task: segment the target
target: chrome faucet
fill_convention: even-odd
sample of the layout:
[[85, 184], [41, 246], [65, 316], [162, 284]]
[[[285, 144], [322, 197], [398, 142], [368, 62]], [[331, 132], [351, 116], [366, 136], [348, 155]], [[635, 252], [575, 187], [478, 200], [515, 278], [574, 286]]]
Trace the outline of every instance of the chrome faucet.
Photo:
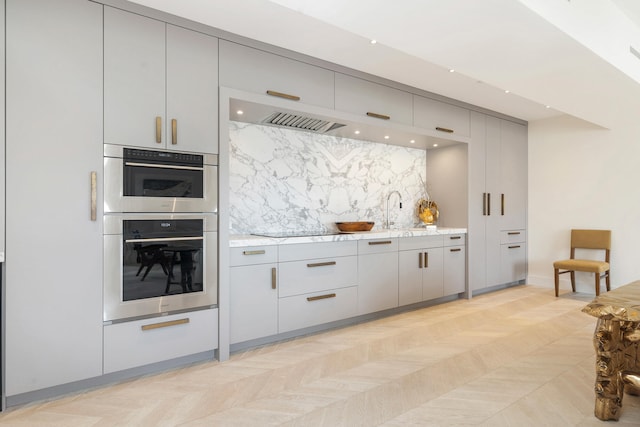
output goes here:
[[402, 200], [400, 192], [396, 190], [390, 192], [387, 198], [386, 205], [386, 229], [390, 229], [390, 212], [389, 207], [390, 203], [390, 199], [393, 194], [397, 194], [399, 199], [399, 208], [402, 209]]

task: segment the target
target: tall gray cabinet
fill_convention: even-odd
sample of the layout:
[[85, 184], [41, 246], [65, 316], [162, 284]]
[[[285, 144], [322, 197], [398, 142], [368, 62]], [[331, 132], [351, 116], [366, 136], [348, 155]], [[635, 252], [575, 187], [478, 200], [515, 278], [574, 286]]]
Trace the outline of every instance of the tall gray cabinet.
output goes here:
[[97, 171], [98, 183], [102, 175], [102, 5], [84, 0], [6, 0], [6, 119], [7, 187], [6, 278], [5, 379], [7, 404], [17, 404], [25, 393], [102, 375], [102, 213], [99, 205], [95, 221], [90, 217], [91, 171]]
[[525, 125], [475, 112], [471, 112], [471, 117], [468, 172], [469, 184], [468, 253], [468, 273], [470, 290], [475, 291], [524, 280], [526, 273], [526, 222], [527, 200], [527, 129]]

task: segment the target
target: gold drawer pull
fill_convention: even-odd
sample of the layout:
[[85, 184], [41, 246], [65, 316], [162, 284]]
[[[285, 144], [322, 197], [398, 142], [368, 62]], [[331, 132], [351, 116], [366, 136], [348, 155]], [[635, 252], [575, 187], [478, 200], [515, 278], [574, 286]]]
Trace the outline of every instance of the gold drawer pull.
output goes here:
[[389, 241], [378, 241], [368, 242], [368, 245], [381, 245], [392, 244], [392, 241], [388, 240]]
[[265, 92], [269, 95], [286, 99], [290, 100], [299, 101], [301, 98], [298, 96], [288, 94], [270, 90], [268, 90]]
[[155, 128], [156, 134], [156, 142], [158, 143], [162, 143], [162, 118], [159, 116], [157, 116], [156, 119], [156, 130]]
[[462, 250], [459, 248], [453, 248], [455, 249], [450, 249], [450, 252], [458, 252]]
[[172, 119], [171, 123], [172, 127], [172, 145], [176, 145], [177, 143], [177, 121], [176, 119]]
[[435, 129], [438, 131], [449, 133], [453, 133], [454, 131], [454, 130], [442, 127], [436, 127]]
[[508, 232], [508, 235], [519, 235], [522, 233], [518, 232]]
[[276, 273], [276, 269], [275, 267], [271, 269], [271, 273], [272, 289], [276, 289], [277, 278]]
[[264, 254], [267, 252], [264, 250], [249, 250], [247, 251], [243, 251], [243, 255], [259, 255]]
[[152, 324], [142, 325], [141, 328], [144, 331], [162, 328], [174, 326], [184, 324], [186, 324], [190, 322], [189, 318], [182, 318], [184, 319], [180, 319], [169, 321], [156, 323]]
[[367, 112], [366, 115], [370, 117], [386, 120], [390, 120], [390, 116], [382, 114], [371, 112]]
[[425, 252], [424, 255], [424, 267], [427, 268], [428, 268], [428, 252]]
[[518, 245], [512, 245], [514, 246], [510, 246], [507, 248], [512, 249], [519, 248], [522, 246]]
[[319, 267], [326, 266], [336, 265], [336, 262], [334, 261], [329, 261], [327, 262], [313, 263], [307, 264], [307, 267], [311, 268], [315, 267]]
[[307, 297], [307, 301], [311, 302], [314, 301], [331, 298], [337, 297], [335, 293], [330, 293], [332, 294], [318, 295], [320, 296]]
[[423, 253], [419, 253], [418, 256], [419, 254], [419, 268], [422, 269], [423, 267]]
[[461, 239], [461, 236], [452, 236], [451, 235], [450, 240], [456, 240]]

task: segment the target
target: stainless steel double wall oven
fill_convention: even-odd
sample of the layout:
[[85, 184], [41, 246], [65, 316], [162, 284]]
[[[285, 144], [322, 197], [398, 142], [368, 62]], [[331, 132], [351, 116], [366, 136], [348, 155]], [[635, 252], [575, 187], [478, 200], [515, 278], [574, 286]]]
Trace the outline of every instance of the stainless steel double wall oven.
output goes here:
[[105, 186], [104, 191], [104, 321], [119, 321], [217, 305], [217, 155], [141, 149], [105, 144], [104, 159]]

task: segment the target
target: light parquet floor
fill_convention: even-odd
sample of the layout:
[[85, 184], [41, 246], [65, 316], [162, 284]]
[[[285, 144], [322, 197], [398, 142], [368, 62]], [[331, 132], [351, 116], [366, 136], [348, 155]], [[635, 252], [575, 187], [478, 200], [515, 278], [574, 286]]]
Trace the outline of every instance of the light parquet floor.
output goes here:
[[625, 395], [620, 421], [604, 423], [593, 416], [594, 402], [595, 356], [591, 341], [596, 319], [579, 311], [592, 297], [565, 293], [555, 299], [553, 290], [532, 286], [520, 286], [464, 300], [457, 301], [235, 354], [225, 363], [203, 363], [0, 413], [0, 426], [106, 426], [388, 426], [596, 426], [603, 425], [640, 426], [640, 397]]

